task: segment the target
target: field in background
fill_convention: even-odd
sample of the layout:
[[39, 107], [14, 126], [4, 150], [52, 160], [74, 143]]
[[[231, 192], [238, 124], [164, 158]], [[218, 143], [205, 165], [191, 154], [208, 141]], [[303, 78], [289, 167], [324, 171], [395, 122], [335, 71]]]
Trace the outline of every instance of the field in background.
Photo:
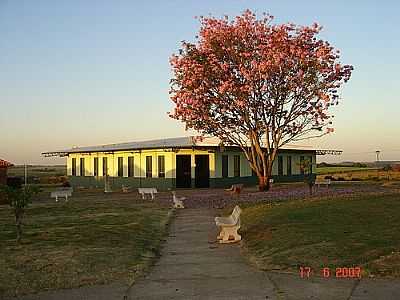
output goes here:
[[365, 171], [376, 170], [377, 168], [350, 167], [344, 166], [336, 167], [317, 167], [317, 175], [333, 174], [338, 173], [344, 173], [358, 171]]
[[0, 299], [2, 294], [11, 295], [18, 295], [52, 289], [59, 289], [106, 283], [114, 281], [122, 281], [129, 284], [140, 273], [147, 267], [149, 262], [158, 252], [161, 240], [165, 232], [169, 210], [149, 201], [143, 202], [134, 201], [131, 194], [124, 197], [119, 194], [106, 195], [102, 193], [88, 194], [89, 193], [74, 193], [71, 201], [67, 202], [62, 201], [57, 203], [46, 198], [48, 194], [42, 194], [40, 203], [35, 203], [27, 209], [24, 221], [22, 244], [18, 245], [15, 241], [15, 223], [13, 215], [8, 206], [0, 206], [0, 222], [2, 226], [0, 237]]
[[343, 181], [343, 180], [352, 181], [362, 181], [366, 180], [371, 181], [394, 180], [400, 180], [400, 171], [394, 171], [392, 170], [386, 171], [382, 169], [372, 168], [346, 167], [325, 167], [321, 168], [317, 168], [317, 176], [322, 179], [326, 176], [329, 176], [336, 180]]
[[[66, 175], [66, 165], [55, 165], [53, 166], [27, 166], [27, 171], [28, 183], [33, 184], [59, 184], [67, 180]], [[12, 167], [8, 169], [8, 177], [19, 177], [24, 179], [25, 173], [25, 167], [22, 165], [18, 165]]]

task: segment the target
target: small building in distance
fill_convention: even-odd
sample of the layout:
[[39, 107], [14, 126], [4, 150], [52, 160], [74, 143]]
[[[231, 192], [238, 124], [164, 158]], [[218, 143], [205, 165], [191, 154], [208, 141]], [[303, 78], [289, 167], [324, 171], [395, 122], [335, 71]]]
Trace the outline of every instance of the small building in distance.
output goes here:
[[[161, 190], [180, 188], [228, 187], [233, 184], [242, 183], [246, 185], [258, 185], [258, 179], [240, 148], [232, 146], [222, 146], [219, 139], [211, 137], [190, 137], [172, 138], [116, 144], [86, 147], [75, 147], [70, 149], [41, 153], [45, 156], [57, 156], [66, 157], [67, 163], [67, 174], [71, 185], [86, 187], [103, 187], [106, 176], [113, 189], [119, 189], [123, 186], [138, 187], [155, 187]], [[304, 181], [306, 175], [315, 176], [316, 162], [316, 155], [331, 154], [340, 154], [342, 151], [328, 150], [318, 150], [302, 146], [286, 146], [278, 151], [278, 155], [273, 166], [273, 178], [275, 182], [289, 182]], [[310, 162], [309, 169], [305, 170], [301, 167], [306, 160]]]
[[7, 183], [7, 169], [12, 166], [14, 165], [4, 160], [0, 159], [0, 185], [6, 185]]

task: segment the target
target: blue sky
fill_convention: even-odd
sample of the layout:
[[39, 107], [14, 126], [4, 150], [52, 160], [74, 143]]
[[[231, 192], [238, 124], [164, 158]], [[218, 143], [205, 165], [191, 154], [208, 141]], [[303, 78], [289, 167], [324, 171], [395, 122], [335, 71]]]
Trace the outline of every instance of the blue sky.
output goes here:
[[325, 157], [320, 160], [347, 160], [370, 161], [375, 159], [374, 150], [382, 150], [381, 159], [400, 159], [400, 107], [399, 94], [400, 40], [398, 36], [400, 4], [396, 1], [151, 1], [15, 1], [0, 0], [0, 34], [2, 38], [0, 48], [0, 157], [16, 163], [58, 163], [64, 160], [41, 158], [40, 152], [78, 146], [187, 135], [182, 124], [169, 118], [166, 113], [173, 108], [168, 93], [171, 74], [168, 58], [178, 49], [181, 40], [193, 40], [200, 26], [195, 16], [211, 14], [218, 17], [226, 14], [234, 16], [249, 8], [260, 14], [265, 11], [275, 16], [275, 22], [293, 22], [306, 25], [317, 22], [324, 26], [321, 36], [342, 51], [342, 62], [354, 65], [353, 77], [342, 90], [343, 101], [335, 109], [335, 133], [321, 139], [306, 142], [315, 146], [345, 150], [341, 157]]

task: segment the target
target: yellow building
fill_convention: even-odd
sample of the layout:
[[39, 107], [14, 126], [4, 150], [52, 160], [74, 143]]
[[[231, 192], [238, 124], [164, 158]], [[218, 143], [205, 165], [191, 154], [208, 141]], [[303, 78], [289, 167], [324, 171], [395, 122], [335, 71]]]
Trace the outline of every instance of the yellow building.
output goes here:
[[[74, 186], [97, 187], [104, 186], [104, 178], [107, 177], [113, 188], [121, 188], [121, 186], [140, 187], [156, 187], [161, 190], [172, 188], [182, 188], [227, 187], [236, 183], [243, 183], [247, 185], [255, 185], [258, 181], [243, 153], [239, 148], [229, 146], [221, 147], [218, 138], [181, 137], [146, 141], [87, 147], [77, 147], [70, 149], [42, 153], [46, 156], [65, 156], [67, 160], [67, 173], [70, 183]], [[285, 147], [279, 151], [273, 166], [273, 177], [275, 182], [284, 182], [303, 181], [308, 173], [315, 177], [316, 155], [329, 153], [333, 151], [318, 150], [302, 147]], [[309, 171], [300, 167], [305, 160], [311, 162]], [[337, 155], [340, 151], [333, 152]]]

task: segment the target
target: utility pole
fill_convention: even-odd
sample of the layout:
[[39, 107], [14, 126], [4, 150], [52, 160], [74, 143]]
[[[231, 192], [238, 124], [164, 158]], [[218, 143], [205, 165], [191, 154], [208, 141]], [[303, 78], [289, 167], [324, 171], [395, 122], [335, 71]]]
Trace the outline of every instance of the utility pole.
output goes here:
[[25, 162], [24, 169], [24, 177], [25, 187], [27, 184], [27, 165]]
[[380, 150], [376, 150], [376, 160], [377, 172], [378, 180], [379, 178], [379, 160]]

